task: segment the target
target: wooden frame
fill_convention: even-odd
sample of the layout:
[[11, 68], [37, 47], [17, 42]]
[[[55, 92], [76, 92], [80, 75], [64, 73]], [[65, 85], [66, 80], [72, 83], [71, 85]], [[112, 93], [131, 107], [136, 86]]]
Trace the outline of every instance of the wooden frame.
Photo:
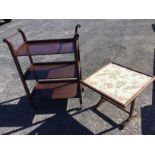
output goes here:
[[[27, 80], [25, 75], [23, 72], [19, 62], [18, 59], [19, 56], [27, 56], [29, 57], [30, 65], [31, 66], [33, 67], [41, 65], [42, 67], [42, 69], [44, 65], [46, 69], [46, 66], [50, 67], [50, 65], [60, 65], [64, 63], [64, 64], [68, 65], [72, 63], [75, 67], [76, 76], [74, 78], [70, 77], [66, 78], [61, 76], [57, 78], [52, 79], [54, 78], [49, 79], [45, 78], [46, 79], [39, 79], [35, 70], [34, 68], [33, 72], [34, 76], [37, 83], [39, 83], [35, 85], [42, 84], [43, 80], [44, 81], [47, 83], [49, 83], [49, 85], [54, 82], [58, 83], [59, 82], [63, 82], [67, 81], [72, 82], [74, 81], [77, 82], [78, 87], [77, 92], [78, 92], [78, 96], [77, 96], [80, 100], [80, 107], [82, 107], [82, 90], [80, 85], [81, 75], [80, 58], [79, 41], [79, 37], [78, 30], [81, 26], [80, 25], [76, 25], [75, 30], [75, 34], [73, 38], [57, 39], [37, 40], [27, 40], [25, 33], [22, 30], [18, 29], [18, 32], [17, 32], [6, 39], [2, 40], [7, 44], [9, 48], [14, 61], [21, 80], [26, 93], [30, 100], [30, 103], [32, 103], [32, 95], [30, 92], [27, 84], [26, 81]], [[36, 55], [40, 55], [57, 54], [65, 54], [68, 53], [74, 53], [74, 61], [66, 61], [56, 62], [38, 63], [34, 63], [33, 60], [32, 56]], [[23, 39], [23, 43], [16, 51], [13, 45], [10, 40], [10, 39], [14, 37], [19, 33], [20, 33]], [[53, 52], [55, 49], [55, 44], [57, 43], [65, 46], [66, 43], [71, 43], [69, 44], [71, 48], [72, 48], [73, 45], [73, 51], [67, 51], [66, 45], [64, 52], [62, 50], [62, 53], [57, 52]], [[51, 52], [47, 53], [45, 48], [40, 49], [43, 51], [39, 52], [41, 44], [49, 46], [48, 47], [49, 50], [49, 47], [54, 46], [54, 49], [50, 49]], [[36, 53], [34, 54], [32, 53], [30, 48], [29, 47], [31, 44], [35, 46], [36, 48]], [[27, 53], [24, 55], [18, 53], [19, 51], [21, 52], [26, 48]], [[62, 73], [63, 71], [63, 67], [61, 71]], [[28, 47], [28, 48], [26, 47], [27, 45]], [[58, 68], [61, 69], [61, 67]]]

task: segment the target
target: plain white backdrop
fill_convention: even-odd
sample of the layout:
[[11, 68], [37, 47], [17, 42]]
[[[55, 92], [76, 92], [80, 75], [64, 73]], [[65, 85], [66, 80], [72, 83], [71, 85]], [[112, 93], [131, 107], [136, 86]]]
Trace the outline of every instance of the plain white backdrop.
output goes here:
[[[3, 19], [68, 19], [155, 19], [155, 1], [151, 0], [86, 0], [41, 0], [43, 1], [35, 0], [0, 0], [0, 18]], [[143, 154], [147, 155], [154, 154], [155, 150], [155, 143], [154, 136], [135, 136], [131, 135], [125, 136], [66, 136], [21, 136], [0, 136], [0, 155], [92, 155], [126, 155], [131, 154], [136, 155]]]
[[155, 4], [154, 0], [1, 0], [0, 3], [0, 16], [5, 17], [25, 19], [32, 19], [36, 18], [43, 19], [77, 19], [121, 19], [137, 19], [154, 18], [155, 16], [155, 12], [154, 7], [155, 9]]

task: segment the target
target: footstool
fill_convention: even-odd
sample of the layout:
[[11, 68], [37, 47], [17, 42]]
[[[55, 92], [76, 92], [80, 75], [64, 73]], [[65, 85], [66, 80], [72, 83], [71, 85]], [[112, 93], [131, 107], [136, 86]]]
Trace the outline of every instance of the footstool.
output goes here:
[[[101, 99], [98, 103], [98, 105], [104, 102], [104, 101], [108, 101], [127, 113], [129, 114], [129, 117], [120, 125], [120, 129], [122, 129], [130, 122], [132, 118], [133, 118], [138, 115], [137, 114], [134, 110], [135, 102], [136, 97], [140, 95], [154, 80], [154, 78], [152, 75], [148, 75], [128, 68], [120, 65], [113, 62], [111, 62], [106, 65], [85, 79], [81, 81], [81, 83], [95, 91], [101, 95]], [[125, 110], [129, 104], [130, 106], [130, 111]]]

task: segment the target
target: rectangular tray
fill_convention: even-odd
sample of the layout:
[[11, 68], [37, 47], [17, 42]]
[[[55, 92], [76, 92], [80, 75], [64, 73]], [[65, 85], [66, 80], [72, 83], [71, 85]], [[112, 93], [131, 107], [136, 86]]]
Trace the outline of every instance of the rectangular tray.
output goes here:
[[73, 98], [77, 98], [78, 96], [78, 86], [77, 82], [51, 82], [43, 81], [45, 82], [40, 82], [36, 83], [35, 88], [33, 92], [33, 95], [38, 98], [39, 97], [41, 97], [51, 99], [62, 99]]
[[77, 78], [75, 63], [76, 62], [56, 62], [54, 63], [35, 63], [32, 65], [30, 65], [25, 73], [25, 75], [24, 75], [26, 80], [35, 80], [37, 78], [38, 80], [49, 79], [53, 79], [70, 78]]

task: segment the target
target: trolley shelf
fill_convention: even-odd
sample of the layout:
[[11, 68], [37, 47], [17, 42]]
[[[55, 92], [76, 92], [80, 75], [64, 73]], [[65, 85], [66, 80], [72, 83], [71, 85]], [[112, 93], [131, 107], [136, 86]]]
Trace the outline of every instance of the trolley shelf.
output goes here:
[[29, 67], [25, 73], [25, 78], [28, 80], [32, 80], [39, 79], [41, 80], [46, 79], [52, 79], [69, 78], [75, 78], [77, 77], [75, 63], [73, 62], [59, 62], [54, 63], [34, 63], [34, 64], [29, 66]]
[[40, 82], [36, 83], [35, 90], [34, 88], [34, 93], [33, 95], [38, 98], [39, 97], [54, 99], [62, 99], [73, 98], [77, 98], [78, 96], [78, 86], [77, 82], [53, 82], [49, 81], [51, 82], [43, 81], [45, 82]]
[[72, 53], [74, 52], [74, 48], [73, 41], [56, 41], [54, 42], [50, 41], [33, 41], [25, 43], [18, 48], [16, 52], [16, 56], [20, 56], [37, 55], [42, 55], [59, 54], [63, 54]]

